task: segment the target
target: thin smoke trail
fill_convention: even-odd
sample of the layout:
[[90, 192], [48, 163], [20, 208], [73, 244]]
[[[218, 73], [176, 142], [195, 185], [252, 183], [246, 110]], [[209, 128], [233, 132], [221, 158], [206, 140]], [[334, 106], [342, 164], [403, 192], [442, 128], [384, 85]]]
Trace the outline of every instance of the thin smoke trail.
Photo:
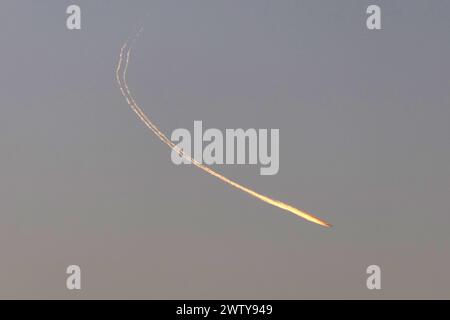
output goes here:
[[[233, 187], [246, 193], [264, 202], [294, 214], [308, 221], [327, 227], [331, 227], [331, 225], [315, 216], [300, 210], [290, 205], [263, 195], [232, 180], [224, 176], [198, 161], [185, 153], [168, 138], [147, 116], [136, 102], [128, 86], [126, 77], [132, 48], [135, 42], [143, 31], [142, 27], [131, 41], [132, 42], [127, 41], [121, 48], [119, 56], [119, 61], [116, 70], [116, 80], [119, 86], [121, 92], [127, 103], [132, 110], [147, 127], [163, 142], [170, 148], [176, 152], [182, 157], [190, 162], [200, 169]], [[128, 47], [125, 57], [124, 56], [124, 51]], [[120, 72], [122, 69], [122, 75]]]

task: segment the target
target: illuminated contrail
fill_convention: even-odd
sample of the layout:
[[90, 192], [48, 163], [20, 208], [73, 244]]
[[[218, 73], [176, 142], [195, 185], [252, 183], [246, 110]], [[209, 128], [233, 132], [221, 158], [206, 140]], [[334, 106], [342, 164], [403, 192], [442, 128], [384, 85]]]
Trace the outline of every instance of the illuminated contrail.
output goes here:
[[[190, 162], [200, 169], [228, 184], [264, 202], [292, 213], [311, 222], [327, 227], [331, 227], [331, 225], [315, 216], [300, 210], [292, 206], [281, 201], [270, 198], [248, 188], [224, 176], [201, 163], [184, 152], [176, 145], [150, 120], [137, 103], [132, 95], [127, 83], [126, 77], [129, 63], [132, 46], [143, 30], [143, 28], [141, 28], [129, 45], [127, 40], [120, 50], [119, 60], [116, 71], [116, 79], [119, 86], [120, 90], [128, 105], [144, 124], [163, 142], [182, 157]], [[125, 50], [128, 48], [124, 57]]]

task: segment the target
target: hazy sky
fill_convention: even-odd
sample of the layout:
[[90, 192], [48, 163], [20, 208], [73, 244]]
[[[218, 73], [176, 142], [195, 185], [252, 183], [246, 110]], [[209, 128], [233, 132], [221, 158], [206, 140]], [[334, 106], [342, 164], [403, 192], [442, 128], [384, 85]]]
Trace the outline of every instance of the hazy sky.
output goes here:
[[[450, 40], [450, 1], [273, 0], [155, 1], [6, 1], [2, 1], [0, 13], [1, 67], [0, 82], [0, 298], [231, 298], [238, 299], [363, 298], [450, 298], [450, 196]], [[217, 170], [261, 192], [321, 216], [335, 226], [331, 230], [319, 227], [254, 199], [189, 166], [175, 166], [170, 160], [170, 150], [146, 129], [126, 105], [115, 82], [114, 73], [120, 47], [141, 21], [146, 28], [135, 48], [129, 71], [129, 84], [142, 107], [168, 135], [176, 128], [192, 129], [194, 120], [202, 120], [205, 128], [280, 128], [280, 172], [274, 176], [260, 176], [258, 166], [216, 166]], [[82, 266], [82, 292], [67, 291], [65, 268], [73, 263]], [[75, 3], [82, 7], [82, 31], [68, 31], [65, 25], [67, 6]], [[367, 5], [381, 5], [383, 31], [368, 31], [365, 24]], [[374, 263], [382, 268], [382, 291], [369, 291], [366, 287], [366, 267]]]

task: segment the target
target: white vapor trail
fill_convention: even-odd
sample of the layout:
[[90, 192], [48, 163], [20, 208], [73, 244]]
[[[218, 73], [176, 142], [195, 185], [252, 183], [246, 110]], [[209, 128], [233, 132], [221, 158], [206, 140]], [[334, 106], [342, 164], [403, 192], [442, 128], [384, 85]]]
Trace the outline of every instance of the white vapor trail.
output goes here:
[[132, 110], [145, 125], [164, 143], [170, 148], [179, 154], [180, 156], [189, 161], [197, 167], [207, 173], [217, 178], [223, 182], [264, 202], [294, 214], [311, 222], [327, 227], [331, 227], [331, 225], [315, 216], [300, 210], [290, 205], [278, 200], [276, 200], [261, 194], [230, 179], [224, 176], [186, 154], [165, 135], [148, 117], [143, 111], [134, 98], [128, 86], [126, 77], [132, 48], [135, 42], [143, 31], [142, 27], [131, 41], [127, 41], [121, 48], [119, 56], [119, 61], [116, 70], [116, 80], [119, 86], [121, 92], [127, 103]]

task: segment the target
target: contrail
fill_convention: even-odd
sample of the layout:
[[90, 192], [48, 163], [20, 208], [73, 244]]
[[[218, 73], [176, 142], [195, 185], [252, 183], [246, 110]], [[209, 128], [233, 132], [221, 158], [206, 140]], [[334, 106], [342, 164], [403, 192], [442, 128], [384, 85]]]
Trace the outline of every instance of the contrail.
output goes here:
[[[193, 158], [189, 155], [185, 153], [166, 136], [148, 117], [143, 111], [134, 98], [128, 86], [126, 77], [132, 48], [135, 42], [142, 32], [144, 28], [141, 28], [131, 42], [127, 40], [121, 48], [118, 63], [116, 70], [116, 80], [119, 86], [121, 92], [127, 103], [132, 110], [147, 127], [163, 142], [170, 148], [176, 152], [182, 157], [190, 162], [200, 169], [226, 183], [231, 186], [248, 194], [264, 202], [294, 214], [302, 218], [325, 227], [331, 227], [331, 224], [328, 223], [311, 214], [302, 211], [290, 205], [278, 200], [276, 200], [261, 194], [230, 179], [217, 172]], [[127, 49], [126, 54], [124, 54], [126, 49]]]

